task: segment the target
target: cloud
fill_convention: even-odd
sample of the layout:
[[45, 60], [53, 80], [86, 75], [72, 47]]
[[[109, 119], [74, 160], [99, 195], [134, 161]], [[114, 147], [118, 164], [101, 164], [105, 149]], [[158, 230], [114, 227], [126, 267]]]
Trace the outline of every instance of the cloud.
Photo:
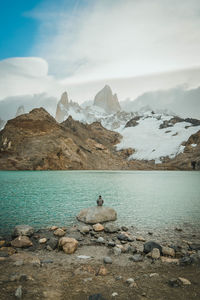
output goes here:
[[64, 87], [62, 85], [59, 80], [55, 80], [53, 76], [48, 75], [48, 63], [44, 59], [36, 57], [26, 57], [24, 58], [13, 58], [7, 59], [0, 61], [0, 99], [11, 96], [25, 95], [30, 94], [42, 93], [46, 92], [51, 95], [58, 95], [59, 92], [63, 91]]
[[34, 52], [37, 51], [38, 56], [44, 57], [48, 61], [49, 65], [50, 73], [60, 77], [68, 77], [68, 83], [109, 78], [129, 77], [153, 73], [186, 68], [200, 65], [200, 37], [199, 33], [200, 27], [200, 4], [199, 0], [182, 0], [156, 0], [152, 1], [146, 0], [106, 0], [96, 1], [92, 0], [84, 1], [76, 1], [73, 8], [68, 6], [69, 1], [61, 0], [62, 5], [52, 5], [48, 6], [43, 3], [43, 6], [32, 12], [32, 16], [40, 20], [40, 42], [35, 45]]

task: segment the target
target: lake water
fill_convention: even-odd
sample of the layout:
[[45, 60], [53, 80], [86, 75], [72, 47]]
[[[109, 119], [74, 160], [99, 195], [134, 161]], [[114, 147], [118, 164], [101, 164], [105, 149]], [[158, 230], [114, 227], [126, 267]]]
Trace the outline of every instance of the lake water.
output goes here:
[[106, 205], [115, 208], [118, 214], [118, 222], [119, 224], [136, 226], [142, 228], [152, 229], [187, 225], [196, 227], [200, 226], [200, 172], [155, 171], [0, 171], [0, 233], [10, 232], [15, 225], [20, 224], [27, 224], [39, 228], [51, 225], [60, 225], [65, 226], [76, 222], [75, 216], [81, 209], [96, 205], [96, 199], [101, 193]]

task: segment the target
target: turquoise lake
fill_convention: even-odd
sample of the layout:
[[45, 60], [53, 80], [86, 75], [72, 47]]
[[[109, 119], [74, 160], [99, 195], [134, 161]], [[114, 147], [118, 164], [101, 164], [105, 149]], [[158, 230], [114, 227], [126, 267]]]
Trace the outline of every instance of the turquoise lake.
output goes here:
[[101, 193], [106, 205], [115, 208], [118, 214], [118, 218], [117, 223], [125, 225], [131, 225], [143, 228], [152, 229], [186, 225], [200, 227], [200, 172], [152, 171], [0, 171], [0, 233], [9, 233], [16, 224], [27, 224], [39, 228], [45, 227], [51, 225], [60, 225], [65, 226], [76, 222], [76, 216], [80, 210], [87, 207], [96, 205], [96, 199]]

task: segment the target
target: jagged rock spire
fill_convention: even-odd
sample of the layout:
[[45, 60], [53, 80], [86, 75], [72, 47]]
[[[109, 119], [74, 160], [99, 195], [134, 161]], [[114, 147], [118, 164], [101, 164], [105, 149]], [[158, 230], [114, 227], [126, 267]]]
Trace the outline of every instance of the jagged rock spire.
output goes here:
[[121, 110], [121, 109], [120, 105], [118, 101], [117, 94], [114, 94], [113, 96], [110, 86], [106, 85], [105, 86], [102, 90], [98, 92], [94, 99], [94, 105], [102, 108], [108, 113], [114, 113]]
[[69, 104], [68, 95], [66, 91], [62, 94], [60, 101], [59, 99], [59, 101], [57, 105], [56, 113], [56, 117], [55, 117], [58, 122], [62, 122], [63, 121], [66, 114], [67, 109], [68, 111]]

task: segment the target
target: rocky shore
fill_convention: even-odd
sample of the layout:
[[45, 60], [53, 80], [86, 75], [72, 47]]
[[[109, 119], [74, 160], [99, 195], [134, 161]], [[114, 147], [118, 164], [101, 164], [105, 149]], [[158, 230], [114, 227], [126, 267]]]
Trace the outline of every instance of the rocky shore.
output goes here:
[[180, 228], [175, 228], [173, 238], [165, 233], [159, 238], [152, 232], [146, 232], [141, 236], [133, 227], [119, 226], [114, 222], [109, 222], [90, 225], [81, 223], [67, 228], [54, 226], [48, 228], [36, 230], [32, 227], [27, 225], [16, 226], [10, 236], [0, 236], [0, 263], [1, 267], [0, 278], [0, 284], [1, 290], [0, 299], [65, 299], [137, 299], [200, 299], [200, 241], [198, 233], [188, 235]]

